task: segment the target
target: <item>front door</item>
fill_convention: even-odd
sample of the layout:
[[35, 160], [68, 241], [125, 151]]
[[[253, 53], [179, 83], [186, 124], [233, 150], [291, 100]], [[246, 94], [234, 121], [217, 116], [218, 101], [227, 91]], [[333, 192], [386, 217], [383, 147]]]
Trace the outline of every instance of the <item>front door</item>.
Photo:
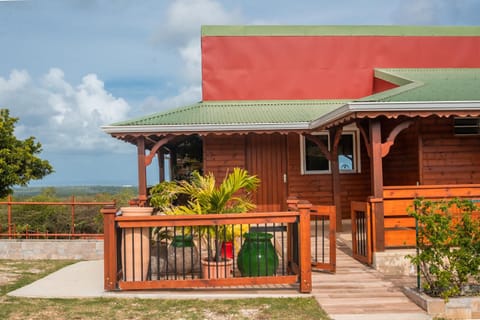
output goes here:
[[253, 200], [257, 205], [256, 211], [263, 212], [271, 211], [270, 212], [286, 210], [287, 182], [287, 177], [286, 136], [279, 134], [249, 134], [246, 139], [246, 167], [249, 173], [256, 175], [261, 181], [258, 189], [253, 196]]

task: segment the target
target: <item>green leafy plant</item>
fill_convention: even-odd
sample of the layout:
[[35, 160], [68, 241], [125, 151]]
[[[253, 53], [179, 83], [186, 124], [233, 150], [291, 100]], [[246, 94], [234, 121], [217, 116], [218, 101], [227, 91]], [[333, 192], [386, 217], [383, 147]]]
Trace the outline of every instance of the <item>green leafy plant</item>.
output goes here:
[[413, 264], [418, 267], [424, 281], [422, 286], [426, 293], [433, 296], [439, 296], [447, 299], [449, 297], [468, 294], [470, 286], [477, 287], [480, 279], [480, 222], [477, 215], [477, 209], [473, 201], [459, 199], [436, 201], [417, 199], [414, 202], [414, 209], [409, 212], [418, 222], [417, 246], [420, 252], [415, 256], [408, 256]]
[[[166, 214], [181, 215], [190, 215], [213, 214], [236, 213], [247, 212], [255, 207], [250, 198], [250, 194], [257, 188], [260, 182], [256, 176], [249, 175], [245, 169], [238, 168], [234, 168], [232, 172], [231, 171], [218, 186], [214, 175], [210, 173], [203, 176], [197, 171], [192, 172], [191, 181], [183, 180], [177, 183], [162, 183], [153, 187], [150, 193], [150, 204]], [[226, 226], [219, 226], [215, 231], [210, 228], [200, 228], [201, 236], [209, 232], [212, 239], [219, 240], [232, 240], [239, 231], [239, 225], [233, 228]], [[188, 199], [184, 205], [175, 205], [175, 200], [182, 195], [187, 196]], [[214, 255], [218, 260], [218, 252]], [[214, 247], [219, 248], [218, 243]]]

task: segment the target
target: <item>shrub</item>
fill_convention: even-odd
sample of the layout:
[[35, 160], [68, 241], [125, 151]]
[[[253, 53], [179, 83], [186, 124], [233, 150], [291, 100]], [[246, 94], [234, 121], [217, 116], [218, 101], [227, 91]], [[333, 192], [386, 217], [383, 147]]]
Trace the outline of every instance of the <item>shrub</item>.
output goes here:
[[459, 199], [436, 201], [430, 201], [417, 198], [414, 202], [415, 207], [410, 213], [418, 222], [417, 246], [419, 250], [417, 256], [409, 256], [412, 263], [418, 267], [423, 278], [422, 287], [427, 294], [434, 296], [439, 296], [447, 299], [452, 296], [465, 295], [471, 292], [470, 286], [478, 287], [480, 262], [480, 222], [475, 213], [477, 209], [473, 201]]

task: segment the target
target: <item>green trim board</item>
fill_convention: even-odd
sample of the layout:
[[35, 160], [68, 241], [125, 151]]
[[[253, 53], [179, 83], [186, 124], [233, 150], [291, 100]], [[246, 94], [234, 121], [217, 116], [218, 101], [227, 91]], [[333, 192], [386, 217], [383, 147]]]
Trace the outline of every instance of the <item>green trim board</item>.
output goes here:
[[345, 25], [314, 26], [298, 25], [291, 25], [287, 26], [283, 25], [206, 25], [201, 28], [201, 36], [329, 36], [327, 35], [336, 36], [480, 36], [480, 26], [405, 26], [383, 25], [365, 25], [361, 26]]

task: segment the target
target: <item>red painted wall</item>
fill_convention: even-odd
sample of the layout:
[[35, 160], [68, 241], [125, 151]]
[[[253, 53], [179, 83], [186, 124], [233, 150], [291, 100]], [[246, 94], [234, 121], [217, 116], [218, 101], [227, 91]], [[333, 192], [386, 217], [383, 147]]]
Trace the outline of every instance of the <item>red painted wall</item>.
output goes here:
[[430, 68], [439, 67], [480, 67], [480, 37], [372, 36], [203, 36], [202, 41], [202, 76], [203, 100], [250, 100], [273, 99], [324, 99], [357, 98], [369, 95], [373, 92], [373, 68], [416, 67]]

